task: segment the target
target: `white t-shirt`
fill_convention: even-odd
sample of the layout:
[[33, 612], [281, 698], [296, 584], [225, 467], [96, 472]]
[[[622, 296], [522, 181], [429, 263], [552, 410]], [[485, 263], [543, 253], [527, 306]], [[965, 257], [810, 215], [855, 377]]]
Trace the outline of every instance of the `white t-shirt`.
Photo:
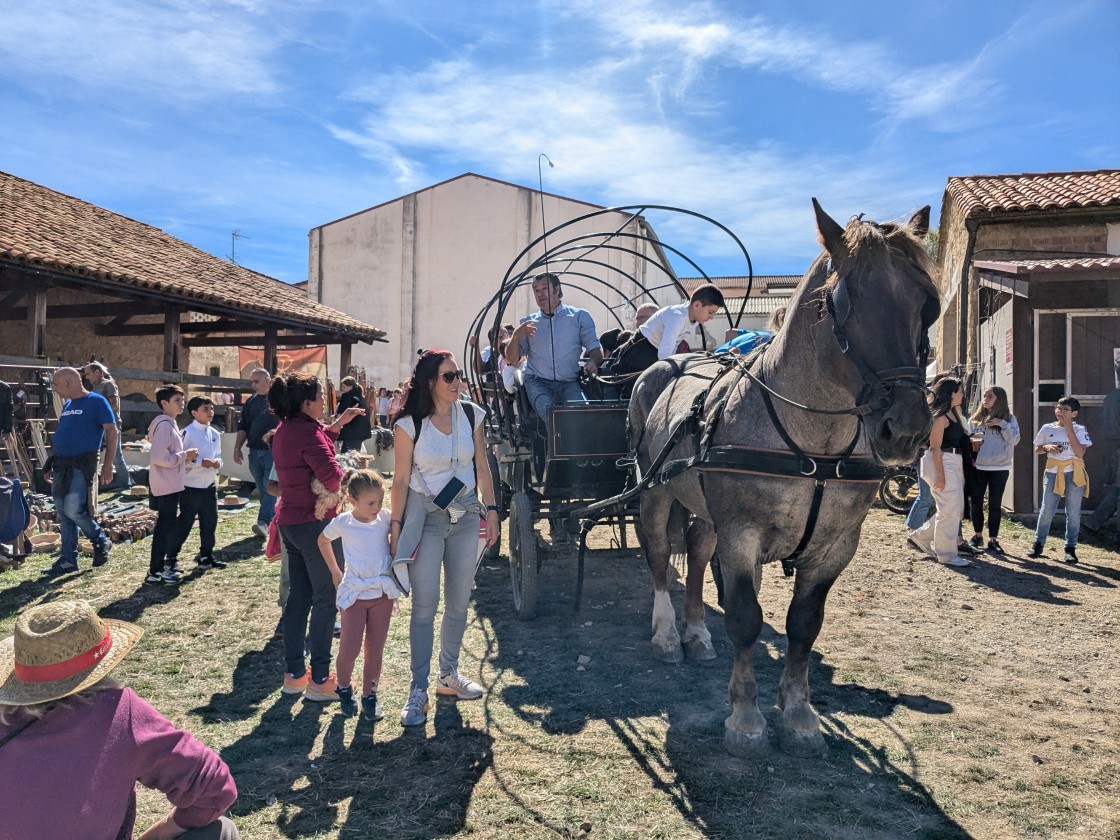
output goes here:
[[[1070, 472], [1074, 469], [1072, 462], [1076, 456], [1069, 444], [1069, 438], [1065, 428], [1060, 424], [1056, 422], [1044, 425], [1040, 428], [1034, 440], [1034, 446], [1038, 447], [1049, 444], [1059, 444], [1063, 449], [1058, 453], [1047, 453], [1047, 458], [1059, 461], [1066, 461], [1070, 462], [1069, 466], [1063, 468], [1063, 472]], [[1093, 444], [1084, 426], [1073, 422], [1073, 428], [1078, 442], [1087, 447]], [[1057, 467], [1052, 467], [1046, 470], [1047, 473], [1057, 473]]]
[[649, 342], [658, 348], [658, 359], [664, 359], [676, 354], [680, 341], [686, 341], [692, 347], [699, 325], [690, 321], [688, 316], [689, 304], [683, 303], [660, 309], [643, 324], [639, 329]]
[[[198, 453], [195, 461], [186, 462], [186, 469], [184, 477], [184, 486], [205, 489], [214, 484], [221, 464], [221, 451], [220, 434], [210, 424], [204, 425], [195, 420], [183, 430], [183, 449], [198, 448]], [[219, 467], [205, 468], [200, 465], [203, 459], [219, 461]]]
[[349, 510], [328, 521], [322, 532], [329, 540], [341, 538], [345, 555], [345, 567], [342, 582], [337, 591], [336, 602], [339, 609], [345, 609], [360, 599], [374, 599], [379, 597], [398, 598], [401, 594], [390, 573], [392, 559], [389, 552], [389, 536], [391, 513], [387, 508], [382, 508], [375, 520], [367, 523], [358, 521]]
[[[468, 493], [475, 487], [474, 458], [474, 430], [483, 424], [485, 416], [485, 410], [472, 403], [474, 426], [468, 423], [466, 413], [462, 407], [464, 401], [459, 401], [452, 408], [452, 434], [445, 434], [435, 427], [427, 417], [422, 422], [422, 430], [413, 450], [413, 471], [408, 485], [418, 493], [436, 496], [454, 476], [464, 483], [463, 493]], [[396, 422], [412, 440], [417, 440], [411, 416], [403, 416]], [[417, 475], [418, 471], [422, 476], [423, 480]]]

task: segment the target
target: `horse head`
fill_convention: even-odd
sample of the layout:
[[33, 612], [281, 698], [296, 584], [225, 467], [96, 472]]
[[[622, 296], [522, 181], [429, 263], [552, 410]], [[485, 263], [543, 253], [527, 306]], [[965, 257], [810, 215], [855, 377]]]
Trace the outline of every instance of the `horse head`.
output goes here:
[[929, 352], [928, 330], [940, 314], [939, 293], [931, 277], [932, 263], [920, 240], [929, 230], [930, 206], [923, 207], [904, 225], [853, 219], [844, 229], [826, 214], [814, 197], [813, 202], [820, 236], [831, 264], [831, 271], [822, 288], [822, 302], [843, 358], [838, 367], [839, 376], [860, 407], [872, 453], [881, 465], [911, 462], [931, 432], [932, 420], [925, 396], [925, 367]]

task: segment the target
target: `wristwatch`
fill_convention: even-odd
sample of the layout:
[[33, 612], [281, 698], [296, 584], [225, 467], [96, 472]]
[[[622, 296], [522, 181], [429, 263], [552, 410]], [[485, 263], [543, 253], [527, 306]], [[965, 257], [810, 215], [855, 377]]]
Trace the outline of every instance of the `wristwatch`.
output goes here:
[[487, 512], [492, 511], [496, 512], [500, 509], [495, 505], [487, 505], [486, 508]]

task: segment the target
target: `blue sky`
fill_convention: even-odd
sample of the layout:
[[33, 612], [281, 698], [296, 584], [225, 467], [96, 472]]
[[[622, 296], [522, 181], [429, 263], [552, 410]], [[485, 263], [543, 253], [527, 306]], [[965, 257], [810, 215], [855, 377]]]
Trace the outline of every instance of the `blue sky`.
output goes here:
[[[817, 196], [834, 217], [900, 218], [929, 202], [937, 213], [948, 176], [1120, 167], [1120, 4], [1113, 0], [918, 3], [706, 2], [647, 0], [561, 0], [557, 2], [332, 2], [269, 0], [14, 0], [0, 9], [0, 84], [5, 105], [0, 127], [0, 169], [139, 219], [222, 257], [230, 254], [230, 231], [239, 229], [238, 262], [289, 282], [305, 279], [309, 228], [469, 171], [535, 187], [539, 153], [548, 153], [556, 167], [545, 171], [545, 190], [604, 205], [657, 201], [712, 215], [745, 239], [757, 273], [801, 273], [816, 251], [809, 196]], [[714, 274], [743, 271], [724, 241], [652, 217], [659, 234]]]

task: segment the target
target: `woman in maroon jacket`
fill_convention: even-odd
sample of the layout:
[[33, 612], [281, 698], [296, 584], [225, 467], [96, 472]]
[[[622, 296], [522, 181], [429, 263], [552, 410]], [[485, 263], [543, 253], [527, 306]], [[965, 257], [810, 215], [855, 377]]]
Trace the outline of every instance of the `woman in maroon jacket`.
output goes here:
[[[325, 410], [325, 392], [316, 377], [300, 373], [284, 373], [274, 378], [268, 396], [271, 409], [281, 420], [272, 441], [272, 453], [283, 503], [277, 513], [280, 535], [289, 556], [290, 593], [282, 616], [286, 663], [283, 693], [302, 694], [306, 700], [328, 701], [337, 699], [335, 676], [330, 671], [336, 592], [330, 571], [316, 543], [325, 523], [337, 513], [332, 506], [316, 515], [318, 497], [311, 487], [316, 478], [327, 493], [338, 494], [343, 473], [334, 454], [340, 428], [365, 411], [356, 407], [348, 408], [330, 428], [320, 422]], [[332, 544], [340, 566], [345, 563], [340, 539]], [[304, 657], [304, 638], [310, 653], [310, 675]]]

